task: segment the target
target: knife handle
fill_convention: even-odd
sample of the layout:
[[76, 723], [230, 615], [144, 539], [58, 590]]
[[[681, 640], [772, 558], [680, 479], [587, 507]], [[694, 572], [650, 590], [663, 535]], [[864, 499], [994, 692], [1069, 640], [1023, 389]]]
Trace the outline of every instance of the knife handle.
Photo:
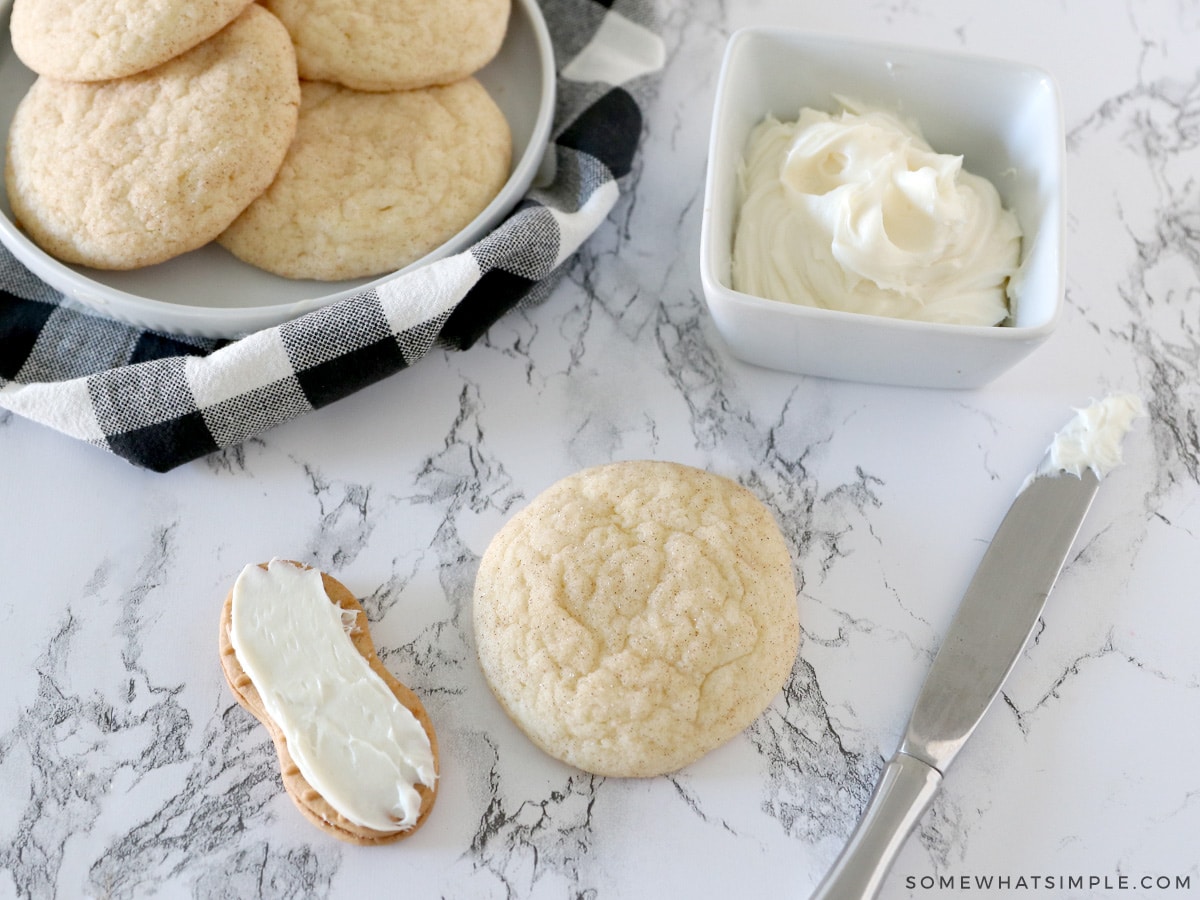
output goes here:
[[912, 756], [898, 752], [885, 767], [868, 805], [849, 842], [813, 896], [812, 900], [867, 900], [876, 896], [891, 865], [903, 844], [928, 807], [940, 786], [942, 775], [938, 770]]

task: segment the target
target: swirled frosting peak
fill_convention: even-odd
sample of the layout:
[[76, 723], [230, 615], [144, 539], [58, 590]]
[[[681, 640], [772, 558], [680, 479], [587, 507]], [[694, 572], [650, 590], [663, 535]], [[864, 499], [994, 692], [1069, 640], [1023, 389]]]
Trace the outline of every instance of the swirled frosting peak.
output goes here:
[[996, 326], [1009, 317], [1007, 286], [1019, 263], [1021, 231], [1014, 215], [1004, 208], [992, 183], [963, 169], [962, 157], [934, 152], [914, 125], [893, 114], [844, 101], [845, 109], [836, 115], [805, 108], [794, 123], [768, 117], [752, 131], [739, 174], [742, 202], [734, 238], [733, 286], [736, 290], [774, 300], [853, 312], [946, 323]]

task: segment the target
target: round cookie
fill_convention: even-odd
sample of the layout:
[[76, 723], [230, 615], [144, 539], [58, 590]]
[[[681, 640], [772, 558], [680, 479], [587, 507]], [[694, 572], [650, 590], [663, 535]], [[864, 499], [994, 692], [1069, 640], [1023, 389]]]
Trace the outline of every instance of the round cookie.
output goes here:
[[105, 269], [130, 269], [163, 261], [212, 241], [273, 180], [295, 132], [299, 102], [299, 85], [291, 41], [278, 19], [258, 5], [253, 5], [210, 39], [151, 71], [106, 82], [76, 83], [40, 76], [17, 107], [10, 129], [5, 174], [7, 191], [15, 218], [37, 244], [60, 260]]
[[253, 0], [128, 0], [115, 4], [110, 0], [14, 0], [10, 26], [12, 45], [17, 56], [34, 72], [66, 80], [92, 81], [123, 77], [155, 67], [199, 44], [237, 17]]
[[507, 121], [478, 80], [468, 78], [447, 86], [396, 92], [361, 92], [326, 82], [302, 82], [302, 101], [297, 133], [275, 181], [219, 238], [219, 242], [241, 260], [284, 277], [332, 280], [362, 277], [394, 271], [417, 260], [455, 235], [488, 205], [508, 179], [512, 142]]
[[475, 584], [473, 617], [478, 656], [484, 675], [503, 708], [533, 742], [554, 757], [592, 773], [613, 776], [651, 776], [679, 770], [739, 733], [765, 709], [787, 679], [798, 649], [800, 630], [790, 553], [770, 511], [747, 490], [728, 479], [675, 463], [633, 460], [590, 468], [561, 480], [538, 496], [499, 531], [483, 555]]
[[296, 45], [301, 78], [330, 81], [361, 90], [375, 91], [400, 90], [453, 82], [478, 71], [496, 55], [503, 41], [511, 9], [511, 0], [261, 0], [286, 25]]

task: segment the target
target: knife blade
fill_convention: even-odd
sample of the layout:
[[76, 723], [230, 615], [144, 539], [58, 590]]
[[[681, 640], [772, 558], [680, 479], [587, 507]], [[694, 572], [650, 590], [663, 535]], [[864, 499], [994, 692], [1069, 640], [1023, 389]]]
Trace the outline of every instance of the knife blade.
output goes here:
[[1061, 470], [1050, 454], [1026, 482], [1003, 519], [965, 593], [918, 696], [898, 750], [885, 767], [860, 822], [844, 850], [813, 896], [813, 900], [849, 900], [875, 897], [896, 855], [938, 791], [945, 771], [995, 700], [1033, 631], [1098, 488], [1099, 478], [1090, 467], [1077, 474]]

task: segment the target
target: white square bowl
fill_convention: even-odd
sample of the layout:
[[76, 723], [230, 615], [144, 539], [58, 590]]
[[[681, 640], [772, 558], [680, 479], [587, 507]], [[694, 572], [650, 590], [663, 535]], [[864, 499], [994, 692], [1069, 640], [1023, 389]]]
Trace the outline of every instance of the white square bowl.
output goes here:
[[[746, 28], [732, 35], [723, 61], [714, 108], [702, 224], [700, 258], [702, 285], [715, 326], [733, 354], [746, 362], [795, 373], [873, 383], [944, 388], [973, 388], [985, 385], [1048, 339], [1060, 317], [1063, 298], [1063, 165], [1065, 141], [1059, 92], [1049, 73], [1027, 65], [960, 54], [811, 34], [784, 28]], [[784, 121], [794, 120], [803, 106], [833, 112], [840, 110], [835, 94], [914, 118], [935, 151], [964, 156], [964, 169], [991, 180], [1023, 230], [1020, 270], [1014, 280], [1011, 323], [992, 327], [927, 323], [815, 308], [759, 298], [731, 289], [730, 272], [733, 237], [738, 211], [737, 169], [750, 132], [768, 113]]]

